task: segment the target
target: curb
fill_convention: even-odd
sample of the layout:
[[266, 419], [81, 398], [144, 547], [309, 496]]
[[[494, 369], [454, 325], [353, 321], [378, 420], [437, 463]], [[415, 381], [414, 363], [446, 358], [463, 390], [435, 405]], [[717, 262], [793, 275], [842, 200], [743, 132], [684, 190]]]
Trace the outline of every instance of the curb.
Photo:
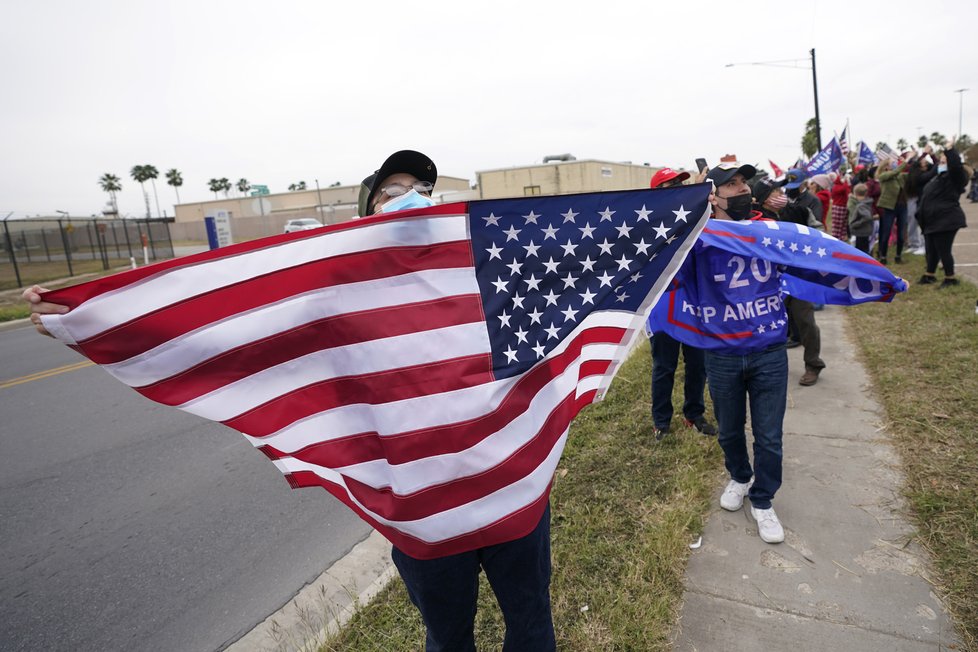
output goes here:
[[311, 652], [317, 649], [329, 635], [333, 634], [349, 621], [358, 609], [367, 603], [384, 588], [397, 574], [390, 556], [390, 543], [375, 530], [370, 535], [305, 587], [278, 611], [270, 615], [249, 632], [226, 648], [227, 652]]

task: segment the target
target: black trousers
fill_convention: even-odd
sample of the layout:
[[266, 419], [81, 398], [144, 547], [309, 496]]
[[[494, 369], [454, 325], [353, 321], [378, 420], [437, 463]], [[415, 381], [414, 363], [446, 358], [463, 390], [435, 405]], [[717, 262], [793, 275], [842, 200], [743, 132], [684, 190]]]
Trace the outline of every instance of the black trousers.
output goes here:
[[790, 323], [797, 329], [798, 338], [804, 349], [804, 362], [806, 366], [816, 369], [824, 369], [826, 365], [820, 357], [820, 330], [815, 321], [814, 308], [813, 303], [792, 297], [785, 297], [785, 305], [789, 318]]
[[931, 274], [936, 272], [939, 260], [943, 267], [945, 276], [954, 276], [954, 260], [952, 254], [952, 248], [957, 230], [929, 233], [924, 235], [925, 241], [926, 273]]

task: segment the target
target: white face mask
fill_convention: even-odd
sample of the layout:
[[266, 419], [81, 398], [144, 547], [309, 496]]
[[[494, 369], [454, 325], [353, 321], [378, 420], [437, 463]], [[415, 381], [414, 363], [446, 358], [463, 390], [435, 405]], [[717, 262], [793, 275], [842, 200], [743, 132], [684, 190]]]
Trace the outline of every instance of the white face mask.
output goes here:
[[432, 198], [422, 195], [412, 188], [409, 192], [391, 199], [377, 209], [376, 213], [387, 213], [416, 208], [423, 208], [433, 206], [435, 202]]

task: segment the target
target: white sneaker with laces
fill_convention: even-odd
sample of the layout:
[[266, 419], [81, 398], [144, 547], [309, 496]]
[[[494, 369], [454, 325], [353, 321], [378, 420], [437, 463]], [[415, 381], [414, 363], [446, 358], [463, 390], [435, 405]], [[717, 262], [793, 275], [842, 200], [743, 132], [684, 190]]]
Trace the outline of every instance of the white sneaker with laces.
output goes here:
[[720, 499], [720, 504], [722, 508], [728, 511], [736, 511], [741, 509], [745, 497], [748, 493], [753, 481], [753, 479], [747, 483], [740, 483], [735, 480], [731, 479], [728, 483]]
[[765, 509], [758, 509], [751, 506], [751, 515], [756, 521], [760, 538], [767, 543], [779, 543], [784, 541], [785, 537], [784, 530], [773, 508]]

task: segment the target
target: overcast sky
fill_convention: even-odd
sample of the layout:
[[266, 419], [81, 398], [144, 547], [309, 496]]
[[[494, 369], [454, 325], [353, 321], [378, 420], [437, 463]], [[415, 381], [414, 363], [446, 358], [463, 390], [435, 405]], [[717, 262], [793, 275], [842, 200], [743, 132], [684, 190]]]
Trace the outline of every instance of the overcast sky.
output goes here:
[[[122, 177], [121, 213], [144, 214], [140, 188], [128, 175], [133, 164], [152, 164], [161, 171], [157, 186], [161, 208], [172, 215], [175, 195], [162, 176], [171, 167], [183, 172], [182, 201], [213, 199], [206, 186], [211, 177], [246, 178], [281, 193], [294, 181], [355, 184], [398, 148], [415, 148], [432, 156], [442, 174], [474, 179], [476, 170], [540, 163], [545, 155], [567, 153], [586, 158], [692, 168], [697, 156], [714, 163], [725, 153], [736, 153], [741, 161], [786, 166], [799, 156], [803, 124], [814, 115], [811, 71], [805, 68], [809, 49], [815, 46], [824, 143], [850, 119], [853, 140], [915, 140], [919, 133], [958, 131], [958, 88], [972, 88], [964, 97], [964, 132], [978, 135], [978, 2], [701, 2], [603, 1], [385, 2], [142, 0], [5, 2], [0, 38], [0, 214], [96, 214], [107, 201], [96, 181], [106, 171]], [[724, 64], [799, 59], [800, 68]]]

